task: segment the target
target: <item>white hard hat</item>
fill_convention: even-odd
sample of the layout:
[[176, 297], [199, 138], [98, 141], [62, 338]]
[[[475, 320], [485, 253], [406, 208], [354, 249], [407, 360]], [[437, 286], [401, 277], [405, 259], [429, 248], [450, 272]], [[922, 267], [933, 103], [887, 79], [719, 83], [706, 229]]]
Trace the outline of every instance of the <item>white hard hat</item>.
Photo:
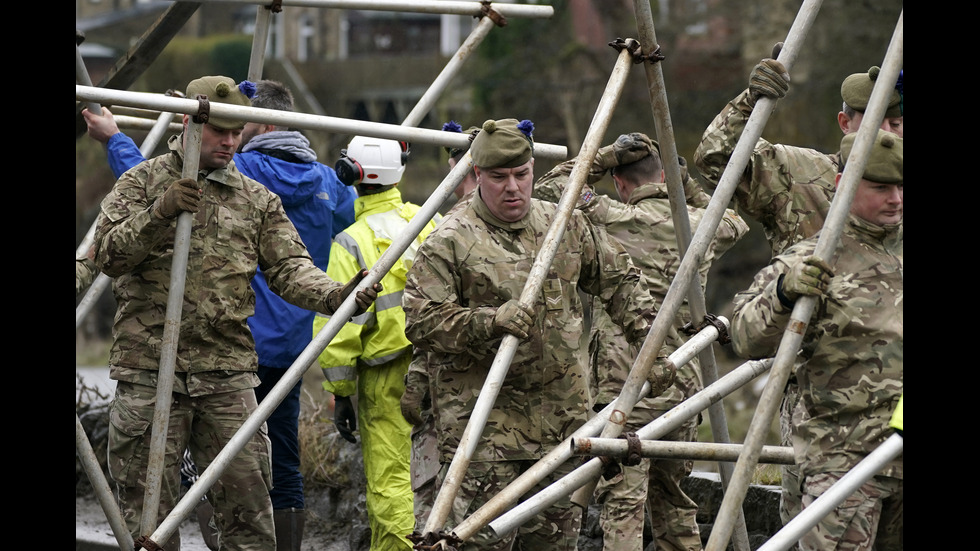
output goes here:
[[382, 139], [370, 137], [357, 136], [352, 139], [337, 165], [336, 170], [339, 178], [347, 185], [367, 184], [385, 186], [399, 183], [404, 172], [407, 155], [407, 144], [394, 140]]

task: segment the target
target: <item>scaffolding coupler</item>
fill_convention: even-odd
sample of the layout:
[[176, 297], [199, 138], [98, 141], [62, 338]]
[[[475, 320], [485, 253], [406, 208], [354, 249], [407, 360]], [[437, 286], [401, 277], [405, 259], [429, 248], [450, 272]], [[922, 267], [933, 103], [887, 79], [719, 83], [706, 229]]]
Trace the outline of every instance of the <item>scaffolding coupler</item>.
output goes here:
[[629, 52], [635, 64], [647, 62], [654, 63], [664, 60], [665, 56], [661, 52], [661, 47], [657, 45], [652, 53], [643, 55], [640, 43], [636, 39], [630, 38], [624, 39], [620, 37], [607, 44], [620, 52], [625, 49]]

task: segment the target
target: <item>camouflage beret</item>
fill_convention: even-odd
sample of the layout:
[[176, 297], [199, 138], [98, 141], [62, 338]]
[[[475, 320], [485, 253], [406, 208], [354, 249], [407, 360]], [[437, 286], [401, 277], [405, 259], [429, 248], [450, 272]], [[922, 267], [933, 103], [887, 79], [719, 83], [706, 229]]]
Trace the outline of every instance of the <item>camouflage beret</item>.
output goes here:
[[[892, 133], [879, 129], [876, 136], [868, 157], [863, 178], [873, 182], [889, 184], [903, 184], [903, 139]], [[841, 153], [842, 161], [845, 165], [856, 140], [857, 133], [851, 133], [844, 136], [841, 145]]]
[[446, 147], [444, 148], [451, 158], [455, 158], [460, 156], [469, 150], [471, 144], [476, 135], [480, 130], [480, 128], [475, 126], [471, 126], [464, 131], [459, 124], [452, 120], [443, 125], [442, 131], [461, 132], [469, 135], [469, 141], [466, 146], [462, 148], [454, 147]]
[[[232, 78], [221, 76], [205, 76], [192, 81], [188, 84], [185, 97], [194, 99], [199, 95], [205, 95], [210, 102], [217, 102], [249, 107], [251, 106], [250, 98], [255, 95], [256, 85], [247, 80], [237, 85]], [[243, 129], [245, 121], [222, 119], [211, 116], [208, 123], [219, 128], [228, 130], [235, 129]]]
[[[841, 88], [841, 95], [844, 103], [856, 111], [863, 113], [867, 108], [874, 85], [880, 73], [880, 67], [872, 66], [867, 73], [856, 73], [849, 76], [843, 81]], [[903, 117], [903, 98], [897, 87], [892, 92], [885, 115], [886, 118]]]
[[528, 120], [518, 121], [512, 118], [497, 120], [488, 120], [484, 123], [481, 130], [474, 139], [471, 146], [471, 154], [475, 166], [482, 168], [513, 168], [525, 164], [532, 158], [533, 148], [533, 123]]

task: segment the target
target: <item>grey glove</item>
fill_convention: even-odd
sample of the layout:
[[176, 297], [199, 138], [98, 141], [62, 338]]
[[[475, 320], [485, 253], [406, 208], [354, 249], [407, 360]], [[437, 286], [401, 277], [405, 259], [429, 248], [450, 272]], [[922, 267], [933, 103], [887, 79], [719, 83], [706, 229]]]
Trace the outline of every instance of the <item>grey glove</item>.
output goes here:
[[513, 335], [522, 340], [527, 340], [533, 317], [530, 309], [523, 308], [518, 300], [510, 300], [498, 308], [494, 316], [493, 325], [495, 335], [506, 333]]
[[335, 396], [335, 403], [334, 422], [340, 435], [349, 442], [356, 443], [356, 439], [353, 433], [357, 430], [356, 412], [350, 397]]
[[423, 425], [423, 421], [421, 413], [423, 400], [427, 391], [428, 383], [426, 376], [422, 373], [418, 371], [408, 371], [405, 376], [405, 390], [400, 400], [400, 407], [402, 414], [407, 421], [414, 426]]
[[785, 96], [789, 87], [790, 77], [783, 64], [775, 59], [766, 58], [754, 67], [750, 76], [749, 89], [753, 98], [767, 97], [777, 99]]
[[651, 387], [650, 393], [648, 397], [653, 398], [661, 395], [673, 385], [676, 377], [676, 368], [668, 359], [669, 355], [666, 348], [662, 347], [655, 362], [651, 367], [647, 377]]
[[777, 292], [782, 295], [779, 300], [783, 301], [784, 296], [792, 305], [800, 296], [820, 296], [824, 294], [834, 274], [830, 267], [822, 260], [815, 256], [809, 256], [791, 267], [787, 273], [777, 282]]
[[155, 216], [161, 219], [173, 219], [181, 212], [185, 211], [194, 213], [198, 212], [201, 195], [201, 190], [196, 180], [189, 178], [181, 178], [172, 183], [160, 198], [155, 203], [152, 211]]
[[630, 164], [652, 154], [655, 150], [652, 140], [643, 133], [633, 132], [633, 133], [620, 135], [614, 143], [600, 148], [597, 153], [591, 168], [591, 173], [601, 173], [611, 168], [626, 164]]
[[[335, 289], [328, 294], [327, 304], [331, 314], [337, 311], [350, 294], [354, 291], [358, 284], [368, 273], [366, 270], [362, 270], [340, 289]], [[357, 308], [353, 314], [355, 316], [363, 314], [377, 298], [378, 294], [384, 289], [380, 283], [375, 283], [372, 287], [368, 287], [356, 293], [355, 300]]]

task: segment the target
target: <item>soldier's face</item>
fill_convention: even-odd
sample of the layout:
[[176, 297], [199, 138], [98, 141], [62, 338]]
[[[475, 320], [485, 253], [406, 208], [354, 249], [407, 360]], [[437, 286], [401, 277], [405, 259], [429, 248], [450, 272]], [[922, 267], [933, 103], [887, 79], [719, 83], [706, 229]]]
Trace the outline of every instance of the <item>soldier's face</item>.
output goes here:
[[[903, 121], [904, 117], [885, 117], [879, 127], [883, 130], [892, 133], [900, 137], [904, 138], [904, 130]], [[841, 112], [840, 122], [843, 133], [846, 134], [857, 132], [863, 120], [864, 114], [859, 112], [855, 113], [854, 117], [849, 118]]]
[[865, 220], [878, 225], [896, 224], [903, 220], [903, 184], [885, 184], [862, 179], [859, 184], [851, 206], [851, 213]]
[[513, 168], [502, 168], [482, 169], [474, 167], [481, 198], [494, 215], [505, 222], [514, 222], [522, 219], [529, 212], [531, 195], [533, 188], [533, 159], [524, 164]]
[[226, 167], [232, 159], [241, 141], [242, 129], [225, 130], [208, 124], [204, 124], [202, 130], [202, 134], [200, 158], [200, 169], [218, 169]]

